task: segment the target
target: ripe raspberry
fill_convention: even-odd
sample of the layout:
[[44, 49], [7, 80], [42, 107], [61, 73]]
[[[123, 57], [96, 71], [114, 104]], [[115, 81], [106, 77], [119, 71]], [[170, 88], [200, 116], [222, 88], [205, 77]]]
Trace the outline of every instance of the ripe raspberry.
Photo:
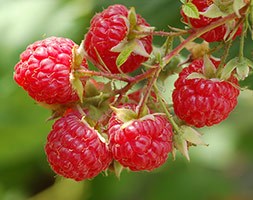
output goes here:
[[[238, 85], [238, 80], [232, 75], [228, 81], [223, 81], [216, 78], [210, 79], [197, 78], [191, 79], [186, 79], [192, 72], [203, 73], [203, 59], [199, 59], [194, 61], [187, 67], [183, 69], [175, 83], [175, 88], [173, 92], [172, 97], [174, 105], [174, 109], [175, 113], [180, 119], [185, 121], [186, 123], [197, 127], [210, 126], [217, 124], [228, 117], [229, 113], [234, 109], [237, 103], [237, 98], [239, 94], [239, 90], [231, 84]], [[218, 63], [220, 62], [212, 60], [212, 61], [216, 67], [220, 64]]]
[[[66, 38], [56, 37], [50, 37], [43, 40], [34, 43], [28, 46], [26, 50], [20, 55], [20, 60], [15, 67], [14, 80], [27, 91], [30, 96], [37, 101], [48, 104], [65, 104], [73, 102], [78, 100], [78, 96], [73, 90], [69, 80], [70, 73], [71, 69], [72, 49], [75, 44], [72, 40]], [[82, 64], [84, 68], [88, 68], [85, 59]]]
[[[117, 117], [114, 113], [109, 121], [109, 130], [108, 128], [110, 146], [114, 159], [116, 160], [125, 167], [129, 167], [131, 170], [135, 171], [146, 170], [150, 171], [164, 164], [168, 157], [168, 153], [172, 151], [172, 128], [170, 124], [164, 116], [158, 115], [153, 115], [154, 119], [149, 118], [137, 119], [122, 129], [123, 122], [117, 118]], [[129, 109], [133, 108], [132, 104], [128, 104], [123, 107]]]
[[[204, 27], [222, 18], [222, 17], [211, 18], [207, 17], [204, 16], [200, 14], [199, 17], [199, 19], [187, 17], [185, 13], [181, 9], [181, 14], [183, 18], [184, 22], [185, 22], [190, 25], [193, 29], [193, 30], [196, 29]], [[203, 39], [208, 42], [222, 41], [224, 38], [227, 32], [227, 26], [224, 24], [213, 29], [200, 36]], [[191, 0], [191, 4], [192, 3], [198, 8], [199, 12], [203, 12], [207, 10], [208, 7], [214, 3], [214, 1], [212, 0]], [[234, 39], [242, 33], [242, 25], [240, 25], [237, 30], [233, 38]], [[236, 24], [236, 20], [234, 20], [234, 24]], [[232, 30], [236, 27], [234, 27], [230, 29]]]
[[108, 149], [106, 144], [100, 140], [97, 131], [92, 128], [85, 123], [81, 120], [82, 116], [76, 111], [70, 111], [63, 117], [59, 119], [55, 122], [51, 131], [48, 136], [46, 145], [45, 150], [48, 160], [53, 170], [58, 174], [63, 176], [67, 178], [76, 179], [74, 180], [79, 181], [92, 178], [98, 175], [99, 173], [107, 168], [112, 160], [112, 156]]
[[[125, 6], [121, 5], [113, 5], [110, 6], [102, 12], [95, 15], [91, 21], [90, 27], [85, 37], [84, 47], [89, 57], [92, 61], [94, 65], [101, 69], [101, 62], [99, 56], [100, 56], [103, 62], [109, 70], [113, 73], [120, 73], [116, 65], [116, 59], [120, 53], [111, 51], [112, 47], [114, 47], [128, 37], [128, 27], [126, 22], [128, 15], [128, 10]], [[125, 73], [131, 72], [138, 68], [142, 62], [145, 62], [148, 58], [135, 53], [131, 53], [131, 54], [123, 65], [120, 66], [121, 71]], [[152, 50], [152, 36], [146, 36], [139, 39], [148, 54], [150, 54]], [[139, 15], [137, 15], [137, 26], [149, 26], [149, 24]], [[106, 68], [102, 70], [107, 70]]]

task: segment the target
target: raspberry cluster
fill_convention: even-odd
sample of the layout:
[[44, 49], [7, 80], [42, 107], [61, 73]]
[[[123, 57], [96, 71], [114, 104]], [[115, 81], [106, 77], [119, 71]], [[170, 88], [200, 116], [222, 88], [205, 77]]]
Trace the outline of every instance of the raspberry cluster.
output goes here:
[[[228, 16], [210, 17], [206, 17], [206, 12], [214, 5], [216, 1], [192, 1], [185, 1], [184, 7], [188, 4], [195, 6], [199, 13], [199, 18], [190, 17], [182, 8], [183, 21], [189, 25], [190, 29], [183, 30], [172, 28], [172, 32], [155, 31], [142, 16], [136, 13], [134, 8], [129, 9], [122, 5], [112, 5], [96, 15], [91, 19], [90, 26], [80, 45], [67, 38], [53, 36], [33, 43], [20, 55], [20, 60], [14, 68], [14, 79], [36, 102], [52, 111], [51, 120], [55, 120], [46, 142], [45, 151], [49, 163], [54, 172], [61, 176], [79, 181], [93, 178], [102, 172], [113, 171], [118, 177], [123, 168], [127, 168], [132, 171], [151, 171], [165, 164], [170, 153], [175, 156], [176, 149], [189, 159], [188, 151], [189, 147], [204, 144], [196, 128], [217, 124], [225, 120], [236, 106], [239, 93], [239, 84], [238, 80], [246, 77], [249, 70], [241, 69], [238, 63], [244, 61], [248, 68], [253, 66], [248, 59], [236, 58], [226, 63], [226, 53], [220, 59], [214, 58], [211, 54], [214, 50], [209, 49], [208, 45], [193, 43], [192, 40], [200, 37], [208, 42], [222, 41], [224, 51], [228, 52], [228, 46], [223, 41], [228, 40], [233, 41], [235, 37], [242, 34], [243, 22], [245, 18], [241, 11], [247, 8], [249, 1], [233, 12], [229, 11]], [[163, 89], [159, 87], [159, 82], [174, 74], [178, 75], [172, 95], [172, 104], [166, 101]], [[153, 35], [168, 36], [161, 49], [153, 48]], [[191, 35], [174, 49], [172, 40], [187, 34]], [[184, 47], [191, 52], [187, 60], [183, 60], [177, 56]], [[137, 69], [142, 69], [133, 74], [127, 74]], [[96, 70], [90, 67], [87, 63], [95, 66]], [[103, 77], [102, 81], [96, 77]], [[237, 30], [232, 32], [231, 27]], [[224, 17], [224, 23], [220, 22]]]

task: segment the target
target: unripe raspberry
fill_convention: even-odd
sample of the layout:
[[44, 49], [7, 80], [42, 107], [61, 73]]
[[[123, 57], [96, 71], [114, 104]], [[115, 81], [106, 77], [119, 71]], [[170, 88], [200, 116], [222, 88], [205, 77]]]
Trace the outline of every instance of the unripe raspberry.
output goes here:
[[51, 131], [48, 136], [46, 145], [45, 150], [47, 157], [48, 161], [55, 172], [56, 173], [67, 178], [76, 179], [74, 180], [79, 181], [92, 178], [98, 175], [102, 171], [107, 169], [109, 165], [112, 160], [112, 155], [108, 149], [107, 144], [102, 141], [98, 134], [98, 132], [87, 124], [87, 122], [83, 121], [82, 117], [78, 111], [73, 111], [69, 110], [66, 115], [59, 119], [55, 122]]
[[[157, 115], [144, 116], [143, 118], [133, 120], [130, 124], [125, 125], [120, 119], [119, 120], [114, 112], [109, 122], [109, 138], [110, 146], [114, 159], [116, 160], [125, 167], [129, 167], [133, 171], [147, 170], [150, 171], [161, 166], [163, 164], [164, 164], [168, 157], [168, 153], [172, 151], [172, 134], [173, 136], [172, 128], [170, 124], [167, 120], [165, 116]], [[136, 106], [130, 104], [122, 106], [125, 108], [132, 109]]]
[[[20, 55], [20, 61], [16, 64], [15, 69], [14, 76], [14, 80], [27, 91], [30, 96], [38, 102], [48, 104], [66, 104], [74, 102], [78, 100], [78, 97], [76, 93], [72, 88], [69, 78], [70, 78], [72, 54], [72, 49], [75, 44], [72, 40], [66, 38], [56, 37], [50, 37], [43, 40], [34, 43], [28, 46], [26, 50]], [[85, 60], [84, 59], [81, 68], [88, 68]]]

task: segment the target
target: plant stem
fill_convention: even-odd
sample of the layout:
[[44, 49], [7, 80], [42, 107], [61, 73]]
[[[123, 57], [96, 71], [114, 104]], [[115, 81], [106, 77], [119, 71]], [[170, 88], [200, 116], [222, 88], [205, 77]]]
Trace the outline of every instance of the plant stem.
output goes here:
[[155, 84], [159, 74], [161, 70], [161, 68], [159, 65], [156, 70], [153, 75], [153, 76], [148, 83], [147, 86], [144, 96], [141, 101], [140, 104], [138, 112], [138, 118], [142, 116], [141, 115], [148, 99], [152, 89], [153, 85]]
[[189, 31], [187, 30], [182, 30], [177, 32], [173, 32], [157, 31], [138, 31], [134, 30], [134, 32], [133, 30], [134, 34], [139, 35], [152, 35], [166, 37], [172, 37], [184, 35], [189, 33]]
[[221, 57], [221, 61], [217, 69], [216, 75], [219, 77], [220, 76], [225, 64], [227, 58], [229, 53], [230, 48], [232, 44], [232, 40], [230, 40], [226, 43], [225, 43], [223, 56]]
[[[205, 33], [211, 30], [228, 22], [234, 19], [238, 18], [238, 16], [234, 13], [233, 13], [229, 15], [216, 21], [205, 27], [194, 30], [194, 32], [186, 39], [179, 45], [173, 50], [163, 58], [163, 66], [167, 65], [173, 57], [179, 54], [181, 50], [182, 50], [186, 47], [188, 43], [193, 41], [198, 38]], [[240, 9], [240, 13], [242, 16], [246, 14], [244, 13], [248, 7], [248, 5], [247, 5]]]
[[243, 59], [244, 55], [244, 50], [245, 36], [245, 25], [243, 25], [242, 35], [241, 36], [240, 41], [239, 54], [238, 58], [239, 56], [239, 61], [240, 63]]
[[94, 71], [80, 69], [75, 71], [77, 77], [88, 77], [99, 76], [104, 77], [110, 79], [118, 80], [126, 82], [131, 82], [135, 79], [133, 77], [125, 75], [126, 74], [113, 74], [108, 72]]

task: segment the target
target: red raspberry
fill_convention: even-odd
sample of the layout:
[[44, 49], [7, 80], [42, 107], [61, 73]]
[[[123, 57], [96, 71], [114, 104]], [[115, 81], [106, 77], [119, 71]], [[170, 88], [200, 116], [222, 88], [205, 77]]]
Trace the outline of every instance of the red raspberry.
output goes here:
[[[78, 100], [78, 96], [73, 90], [69, 80], [70, 73], [71, 69], [72, 49], [75, 44], [72, 40], [66, 38], [56, 37], [50, 37], [43, 40], [34, 43], [28, 46], [26, 50], [20, 55], [20, 60], [15, 67], [14, 80], [27, 91], [29, 95], [37, 101], [42, 102], [48, 104], [65, 104], [76, 101]], [[87, 67], [85, 59], [82, 64], [86, 69]]]
[[[199, 19], [187, 17], [183, 11], [182, 9], [181, 11], [181, 15], [183, 16], [183, 20], [190, 25], [193, 29], [193, 30], [196, 29], [204, 27], [222, 18], [223, 17], [212, 18], [206, 17], [200, 14]], [[214, 29], [211, 30], [200, 36], [206, 41], [209, 42], [221, 41], [224, 40], [225, 34], [226, 36], [227, 28], [225, 24], [220, 26], [219, 26]], [[213, 0], [192, 0], [191, 3], [192, 3], [197, 7], [200, 12], [202, 12], [206, 11], [209, 6], [213, 4]], [[237, 36], [241, 35], [242, 29], [242, 25], [240, 25], [238, 29], [233, 38], [234, 40]], [[233, 22], [236, 24], [236, 21]]]
[[[135, 171], [146, 170], [150, 171], [164, 164], [168, 157], [168, 153], [172, 151], [172, 128], [170, 124], [164, 116], [158, 115], [153, 115], [154, 119], [149, 118], [143, 119], [137, 119], [122, 129], [123, 122], [117, 118], [117, 117], [114, 113], [109, 121], [109, 138], [110, 146], [114, 159], [116, 160], [125, 167], [129, 167], [131, 170]], [[130, 104], [123, 107], [130, 109], [134, 107]]]
[[[125, 6], [121, 5], [113, 5], [110, 6], [102, 12], [95, 15], [91, 21], [91, 24], [89, 30], [86, 35], [84, 45], [86, 51], [93, 64], [99, 68], [103, 67], [99, 58], [100, 56], [107, 68], [113, 73], [120, 73], [116, 65], [116, 60], [119, 54], [118, 52], [112, 52], [111, 49], [117, 45], [125, 39], [128, 35], [128, 29], [126, 21], [128, 14], [128, 10]], [[125, 73], [133, 71], [139, 67], [141, 63], [146, 61], [149, 58], [133, 53], [131, 53], [126, 62], [120, 67], [121, 71]], [[151, 53], [152, 49], [152, 36], [146, 36], [139, 39], [139, 40], [144, 46], [147, 53]], [[139, 15], [137, 15], [137, 25], [142, 26], [142, 25], [149, 26], [149, 24]]]
[[92, 178], [98, 175], [99, 173], [107, 168], [112, 160], [112, 156], [108, 149], [106, 144], [100, 140], [97, 131], [81, 120], [82, 116], [77, 111], [73, 111], [68, 113], [63, 117], [57, 120], [54, 124], [52, 129], [47, 138], [47, 142], [45, 147], [45, 151], [49, 162], [53, 170], [58, 174], [63, 176], [67, 178], [76, 179], [74, 180], [79, 181]]
[[[188, 124], [193, 125], [197, 127], [210, 126], [217, 124], [228, 117], [229, 113], [234, 109], [237, 103], [237, 98], [239, 94], [239, 90], [231, 84], [238, 85], [238, 80], [233, 76], [230, 77], [228, 81], [223, 81], [216, 78], [210, 79], [197, 78], [193, 79], [186, 79], [192, 72], [203, 73], [203, 60], [199, 59], [194, 61], [187, 67], [183, 69], [175, 83], [175, 88], [172, 95], [174, 105], [174, 109], [175, 113], [179, 118], [183, 120]], [[212, 61], [216, 67], [220, 64], [218, 63], [220, 62], [212, 60]]]

